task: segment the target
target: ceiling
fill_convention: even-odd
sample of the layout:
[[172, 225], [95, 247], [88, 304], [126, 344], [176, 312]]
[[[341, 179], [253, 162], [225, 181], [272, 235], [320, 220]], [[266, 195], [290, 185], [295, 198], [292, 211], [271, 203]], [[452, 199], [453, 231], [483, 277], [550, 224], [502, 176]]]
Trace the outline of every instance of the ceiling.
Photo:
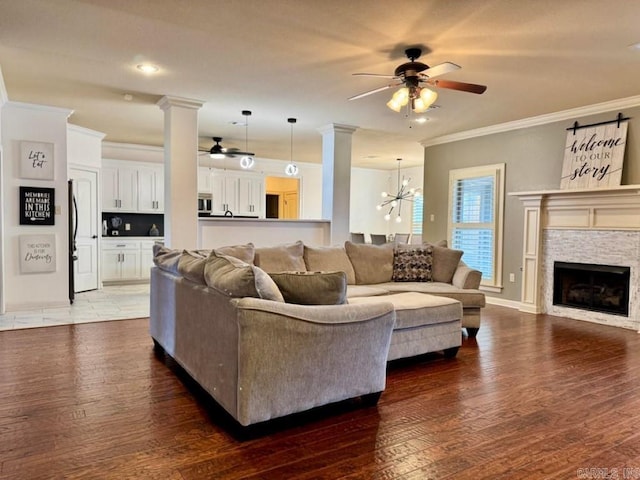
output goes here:
[[[404, 158], [404, 167], [423, 164], [422, 140], [636, 95], [640, 84], [640, 51], [628, 46], [640, 41], [640, 2], [589, 0], [396, 0], [389, 2], [358, 0], [243, 0], [0, 0], [0, 64], [10, 100], [74, 109], [69, 122], [105, 133], [107, 141], [156, 145], [163, 144], [163, 113], [155, 103], [166, 94], [205, 102], [199, 113], [199, 146], [210, 149], [212, 136], [222, 136], [224, 146], [245, 149], [245, 130], [241, 110], [250, 110], [247, 147], [259, 157], [290, 159], [290, 116], [299, 119], [293, 128], [293, 156], [296, 161], [321, 162], [321, 137], [317, 129], [332, 123], [359, 126], [353, 138], [353, 166], [395, 169], [395, 158]], [[348, 102], [349, 97], [386, 84], [385, 79], [351, 76], [357, 72], [390, 74], [404, 60], [404, 48], [421, 45], [426, 52], [420, 60], [432, 66], [448, 60], [463, 67], [440, 78], [488, 85], [483, 96], [438, 88], [437, 108], [427, 112], [428, 121], [420, 125], [385, 107], [393, 89]], [[135, 67], [146, 60], [161, 67], [156, 75], [142, 75]]]

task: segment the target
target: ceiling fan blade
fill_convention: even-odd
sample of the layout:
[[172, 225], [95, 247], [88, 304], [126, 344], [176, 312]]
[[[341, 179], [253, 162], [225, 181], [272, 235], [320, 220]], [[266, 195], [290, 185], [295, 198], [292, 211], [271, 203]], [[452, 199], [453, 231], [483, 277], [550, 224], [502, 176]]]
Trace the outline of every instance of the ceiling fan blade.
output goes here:
[[429, 78], [433, 78], [453, 71], [459, 70], [461, 67], [458, 65], [451, 62], [444, 62], [437, 65], [430, 67], [425, 70], [421, 72], [421, 77], [424, 76]]
[[365, 92], [348, 98], [348, 100], [353, 100], [361, 98], [381, 91], [398, 86], [403, 84], [400, 81], [399, 83], [389, 84], [382, 87]]
[[483, 85], [473, 84], [461, 82], [445, 80], [430, 80], [426, 82], [432, 86], [440, 88], [444, 88], [468, 92], [470, 93], [481, 94], [486, 91], [487, 87]]
[[397, 78], [395, 75], [391, 74], [384, 74], [364, 73], [354, 73], [351, 75], [356, 76], [365, 76], [383, 78], [388, 78], [392, 79]]

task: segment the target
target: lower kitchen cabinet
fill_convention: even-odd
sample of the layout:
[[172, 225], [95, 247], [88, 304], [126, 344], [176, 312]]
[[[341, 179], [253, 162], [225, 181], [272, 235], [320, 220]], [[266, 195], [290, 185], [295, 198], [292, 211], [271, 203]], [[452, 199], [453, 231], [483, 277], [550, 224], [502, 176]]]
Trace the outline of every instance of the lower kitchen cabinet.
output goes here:
[[104, 238], [102, 241], [101, 265], [102, 279], [103, 282], [135, 281], [148, 280], [150, 276], [150, 269], [153, 264], [153, 246], [156, 240], [128, 240], [109, 238]]

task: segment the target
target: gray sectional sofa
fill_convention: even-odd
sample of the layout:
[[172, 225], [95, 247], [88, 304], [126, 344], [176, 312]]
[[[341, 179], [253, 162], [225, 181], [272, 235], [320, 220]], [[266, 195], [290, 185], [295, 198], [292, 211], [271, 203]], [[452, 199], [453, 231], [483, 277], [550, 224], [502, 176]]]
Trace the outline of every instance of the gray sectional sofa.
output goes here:
[[469, 287], [479, 283], [479, 274], [461, 263], [459, 255], [452, 251], [422, 247], [400, 252], [391, 245], [376, 246], [345, 243], [345, 247], [312, 247], [297, 243], [259, 249], [250, 244], [203, 251], [177, 251], [156, 245], [151, 276], [150, 333], [157, 349], [166, 352], [234, 418], [244, 427], [334, 402], [359, 397], [374, 404], [385, 387], [386, 365], [389, 360], [438, 351], [454, 357], [461, 342], [461, 328], [467, 315], [476, 329], [479, 324], [479, 310], [485, 304], [481, 292]]

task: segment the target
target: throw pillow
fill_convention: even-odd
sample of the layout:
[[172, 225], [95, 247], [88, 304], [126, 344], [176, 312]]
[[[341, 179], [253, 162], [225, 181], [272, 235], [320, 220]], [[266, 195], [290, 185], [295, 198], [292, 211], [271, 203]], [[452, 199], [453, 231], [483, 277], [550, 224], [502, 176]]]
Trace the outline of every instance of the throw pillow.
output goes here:
[[234, 257], [225, 255], [213, 250], [211, 254], [207, 259], [204, 272], [206, 285], [232, 297], [252, 297], [284, 302], [282, 295], [274, 281], [270, 278], [268, 274], [258, 267], [244, 262]]
[[432, 268], [433, 256], [432, 258], [433, 248], [430, 246], [420, 246], [409, 248], [399, 248], [395, 249], [394, 253], [393, 274], [392, 279], [396, 282], [428, 282], [432, 280]]
[[255, 253], [254, 264], [269, 273], [289, 271], [306, 271], [306, 268], [303, 257], [304, 245], [302, 241], [298, 241], [292, 244], [281, 245], [272, 247], [261, 247], [255, 249]]
[[340, 246], [330, 247], [310, 247], [305, 245], [303, 256], [307, 271], [315, 272], [322, 271], [341, 271], [345, 272], [348, 284], [355, 284], [355, 273], [352, 265], [348, 257], [344, 248]]
[[237, 258], [242, 261], [246, 263], [253, 264], [255, 255], [255, 248], [252, 243], [248, 243], [245, 245], [239, 245], [219, 247], [214, 249], [219, 253]]
[[207, 257], [195, 251], [190, 251], [184, 250], [179, 259], [177, 268], [179, 273], [185, 278], [193, 282], [205, 285], [204, 271]]
[[358, 244], [347, 241], [345, 243], [345, 249], [350, 261], [353, 266], [355, 274], [356, 284], [372, 284], [390, 282], [392, 278], [393, 270], [393, 261], [394, 243], [389, 243], [380, 245], [366, 244]]
[[331, 272], [290, 272], [274, 273], [270, 274], [271, 278], [275, 281], [286, 303], [290, 303], [306, 305], [337, 305], [346, 303], [347, 281], [345, 272], [341, 271], [335, 271]]
[[463, 251], [439, 246], [432, 246], [433, 250], [433, 260], [432, 277], [434, 282], [451, 283], [455, 272], [459, 264], [463, 254]]
[[168, 248], [158, 244], [153, 244], [153, 263], [159, 268], [170, 273], [178, 275], [178, 263], [182, 254], [182, 250]]

